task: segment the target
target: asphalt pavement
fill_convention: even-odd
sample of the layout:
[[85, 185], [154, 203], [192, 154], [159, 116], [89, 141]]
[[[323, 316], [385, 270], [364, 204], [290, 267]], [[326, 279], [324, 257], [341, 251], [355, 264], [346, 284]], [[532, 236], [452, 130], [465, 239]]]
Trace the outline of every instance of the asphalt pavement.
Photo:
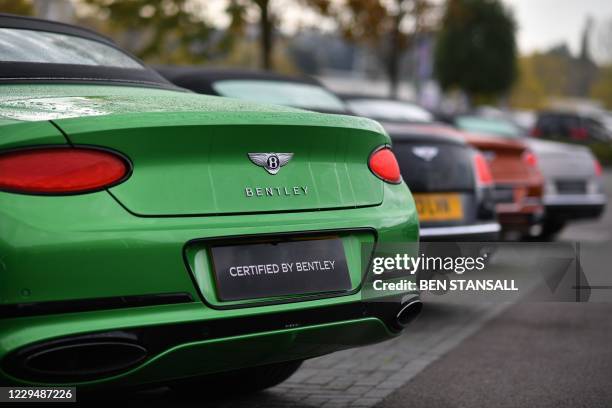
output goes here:
[[[581, 262], [592, 288], [590, 301], [585, 303], [555, 302], [452, 302], [445, 296], [430, 296], [426, 298], [424, 312], [400, 337], [376, 345], [343, 351], [306, 361], [300, 370], [282, 384], [264, 392], [247, 396], [227, 396], [221, 399], [212, 399], [208, 396], [182, 396], [163, 388], [120, 396], [110, 393], [104, 399], [79, 405], [108, 405], [119, 397], [131, 406], [162, 407], [345, 407], [351, 406], [388, 408], [485, 407], [612, 407], [612, 317], [612, 285], [612, 209], [608, 208], [601, 220], [571, 224], [558, 238], [563, 242], [581, 242]], [[612, 172], [605, 172], [606, 188], [612, 203]]]
[[[608, 209], [599, 221], [580, 222], [569, 225], [557, 239], [561, 242], [581, 242], [581, 262], [591, 288], [589, 302], [519, 302], [489, 321], [480, 329], [384, 399], [376, 408], [415, 407], [441, 408], [478, 407], [612, 407], [612, 209]], [[606, 191], [612, 204], [612, 172], [605, 172]]]
[[612, 403], [612, 305], [607, 303], [519, 303], [492, 320], [476, 333], [426, 369], [379, 404], [377, 408], [412, 407], [444, 408], [457, 407], [591, 407], [610, 407]]

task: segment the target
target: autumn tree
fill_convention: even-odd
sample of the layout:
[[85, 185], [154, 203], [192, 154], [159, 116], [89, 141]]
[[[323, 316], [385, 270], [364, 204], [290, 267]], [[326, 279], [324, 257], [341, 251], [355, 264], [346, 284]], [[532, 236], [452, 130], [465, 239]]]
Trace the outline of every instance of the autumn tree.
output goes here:
[[537, 110], [545, 107], [547, 95], [544, 84], [538, 74], [536, 65], [541, 61], [537, 56], [532, 55], [520, 57], [518, 65], [519, 71], [518, 79], [513, 86], [510, 94], [509, 103], [512, 107], [524, 109]]
[[597, 80], [593, 84], [591, 88], [590, 95], [593, 98], [603, 103], [607, 109], [612, 110], [612, 65], [608, 65], [600, 68], [600, 71]]
[[404, 51], [414, 44], [418, 34], [432, 29], [435, 23], [434, 8], [430, 0], [344, 0], [340, 1], [330, 0], [302, 0], [303, 3], [313, 6], [324, 15], [332, 17], [346, 38], [350, 40], [367, 46], [375, 52], [382, 62], [389, 80], [391, 97], [397, 97], [400, 74], [400, 59]]
[[273, 12], [270, 0], [230, 0], [227, 11], [230, 16], [231, 20], [230, 26], [228, 34], [244, 34], [244, 28], [248, 22], [249, 15], [256, 15], [259, 29], [260, 64], [262, 68], [267, 70], [272, 69], [272, 57], [274, 41], [274, 31], [277, 19]]
[[167, 63], [191, 63], [203, 60], [206, 55], [205, 45], [212, 30], [211, 25], [207, 23], [204, 17], [203, 3], [196, 0], [80, 0], [82, 4], [86, 5], [85, 22], [110, 35], [119, 41], [121, 45], [138, 56], [150, 62]]
[[499, 0], [447, 0], [440, 30], [438, 34], [434, 60], [434, 69], [435, 75], [444, 90], [461, 89], [469, 96], [471, 101], [489, 99], [503, 94], [509, 90], [517, 77], [517, 50], [515, 38], [516, 25], [512, 14], [502, 4]]
[[34, 15], [34, 8], [31, 0], [0, 0], [0, 12], [21, 15]]

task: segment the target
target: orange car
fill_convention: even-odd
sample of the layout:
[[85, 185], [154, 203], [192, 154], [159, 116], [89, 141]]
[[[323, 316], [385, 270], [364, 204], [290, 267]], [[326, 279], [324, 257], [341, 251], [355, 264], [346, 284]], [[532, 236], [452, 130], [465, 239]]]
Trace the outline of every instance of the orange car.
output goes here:
[[541, 232], [544, 209], [542, 202], [544, 180], [538, 168], [536, 157], [520, 139], [504, 139], [497, 137], [463, 132], [443, 124], [432, 126], [431, 124], [423, 125], [414, 124], [415, 129], [421, 126], [426, 126], [428, 131], [463, 138], [474, 147], [481, 151], [489, 163], [494, 183], [494, 195], [498, 220], [502, 227], [502, 236], [511, 239], [536, 236]]
[[528, 148], [526, 144], [519, 140], [503, 139], [498, 137], [472, 134], [461, 132], [468, 143], [480, 150], [488, 161], [490, 166], [494, 181], [494, 197], [499, 221], [507, 238], [532, 237], [537, 236], [541, 233], [544, 210], [542, 199], [543, 193], [544, 180], [539, 170], [536, 157]]

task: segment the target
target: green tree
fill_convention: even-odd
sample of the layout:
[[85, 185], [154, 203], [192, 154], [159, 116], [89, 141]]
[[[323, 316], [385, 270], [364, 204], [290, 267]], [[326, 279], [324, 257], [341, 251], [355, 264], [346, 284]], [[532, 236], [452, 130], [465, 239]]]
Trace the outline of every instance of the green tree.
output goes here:
[[413, 45], [418, 34], [432, 30], [435, 23], [432, 12], [434, 8], [430, 0], [345, 0], [341, 1], [329, 0], [303, 0], [302, 2], [315, 7], [322, 14], [333, 18], [347, 39], [367, 46], [375, 52], [382, 62], [389, 80], [391, 97], [397, 97], [400, 74], [400, 59], [403, 52]]
[[461, 89], [466, 93], [472, 102], [496, 97], [508, 91], [517, 77], [517, 53], [515, 37], [516, 25], [512, 14], [497, 0], [447, 0], [440, 30], [438, 34], [434, 60], [434, 72], [443, 89]]
[[21, 15], [34, 15], [34, 9], [31, 0], [0, 0], [0, 12]]
[[86, 20], [98, 29], [111, 35], [124, 47], [148, 62], [163, 63], [192, 63], [201, 61], [206, 58], [206, 44], [212, 31], [211, 27], [205, 20], [203, 16], [202, 3], [194, 0], [79, 0], [87, 6]]

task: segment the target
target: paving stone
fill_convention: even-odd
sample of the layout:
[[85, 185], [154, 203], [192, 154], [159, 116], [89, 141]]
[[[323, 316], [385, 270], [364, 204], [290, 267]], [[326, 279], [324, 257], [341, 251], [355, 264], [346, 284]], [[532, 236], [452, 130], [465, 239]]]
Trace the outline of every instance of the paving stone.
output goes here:
[[321, 408], [343, 408], [348, 406], [350, 404], [346, 402], [344, 402], [331, 400], [329, 401], [328, 401], [322, 405], [321, 404]]
[[319, 406], [330, 400], [330, 398], [328, 397], [324, 397], [313, 395], [311, 395], [301, 401], [302, 403], [316, 405], [314, 406]]
[[404, 381], [390, 380], [386, 380], [377, 385], [377, 389], [392, 389], [392, 390], [396, 389], [400, 387], [405, 383]]
[[395, 390], [393, 389], [376, 388], [367, 392], [364, 396], [366, 398], [383, 398], [387, 396]]
[[335, 377], [326, 376], [322, 375], [315, 375], [313, 376], [312, 376], [306, 380], [305, 379], [305, 383], [310, 384], [315, 384], [320, 385], [329, 383], [336, 379]]
[[371, 407], [382, 401], [382, 398], [361, 398], [352, 402], [350, 406], [359, 407]]
[[370, 386], [360, 386], [354, 385], [347, 389], [346, 392], [348, 394], [363, 394], [373, 388]]
[[334, 390], [345, 390], [352, 386], [354, 384], [355, 384], [354, 380], [339, 379], [337, 379], [325, 385], [326, 390], [327, 389]]

